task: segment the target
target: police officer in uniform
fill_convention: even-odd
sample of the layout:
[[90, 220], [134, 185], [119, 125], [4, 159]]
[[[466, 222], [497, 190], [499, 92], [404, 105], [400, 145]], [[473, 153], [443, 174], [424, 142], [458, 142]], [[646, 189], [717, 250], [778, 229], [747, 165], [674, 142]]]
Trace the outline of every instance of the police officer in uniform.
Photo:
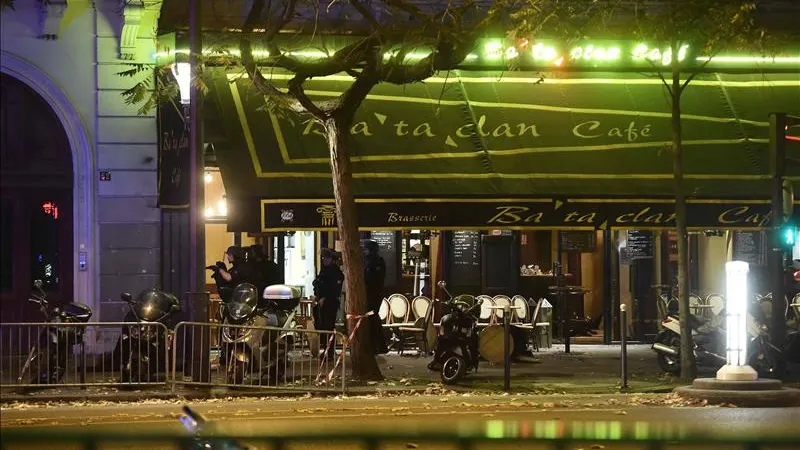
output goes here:
[[[336, 251], [324, 247], [321, 251], [321, 261], [322, 267], [317, 277], [313, 282], [314, 292], [316, 299], [316, 303], [314, 312], [315, 328], [319, 330], [333, 331], [340, 306], [340, 297], [343, 285], [344, 275], [336, 263]], [[329, 351], [329, 358], [334, 356], [333, 347]]]
[[370, 336], [373, 347], [376, 354], [384, 354], [388, 352], [388, 348], [383, 333], [383, 328], [378, 313], [383, 297], [383, 290], [386, 272], [386, 265], [384, 260], [379, 253], [379, 246], [377, 242], [373, 240], [363, 240], [365, 280], [368, 309], [374, 313], [368, 320], [369, 322]]

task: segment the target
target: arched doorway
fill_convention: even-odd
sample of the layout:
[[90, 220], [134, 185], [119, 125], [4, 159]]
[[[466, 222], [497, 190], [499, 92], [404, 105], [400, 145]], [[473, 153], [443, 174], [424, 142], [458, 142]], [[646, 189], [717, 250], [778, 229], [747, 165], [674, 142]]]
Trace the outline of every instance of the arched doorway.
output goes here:
[[72, 156], [69, 141], [60, 120], [47, 102], [26, 84], [9, 75], [1, 74], [0, 79], [0, 192], [2, 217], [0, 221], [1, 246], [0, 251], [0, 307], [3, 322], [38, 321], [42, 319], [26, 300], [34, 280], [41, 278], [50, 299], [56, 302], [72, 301], [74, 276], [72, 260], [73, 254], [73, 177]]

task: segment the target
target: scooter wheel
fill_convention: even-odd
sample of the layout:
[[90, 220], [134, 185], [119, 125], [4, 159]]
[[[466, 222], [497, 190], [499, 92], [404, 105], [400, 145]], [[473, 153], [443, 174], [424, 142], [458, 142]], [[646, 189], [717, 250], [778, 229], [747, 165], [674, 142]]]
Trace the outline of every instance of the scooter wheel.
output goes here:
[[444, 384], [454, 384], [466, 374], [466, 362], [461, 356], [451, 356], [446, 359], [442, 366], [441, 373], [441, 379]]

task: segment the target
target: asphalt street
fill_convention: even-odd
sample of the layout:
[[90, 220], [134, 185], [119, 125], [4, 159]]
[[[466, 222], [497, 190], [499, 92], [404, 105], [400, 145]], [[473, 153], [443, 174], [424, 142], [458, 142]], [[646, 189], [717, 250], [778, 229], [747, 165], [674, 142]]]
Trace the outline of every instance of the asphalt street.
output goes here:
[[[584, 442], [565, 447], [572, 449], [620, 449], [647, 448], [641, 445], [615, 443], [620, 438], [679, 440], [689, 437], [756, 438], [762, 441], [774, 438], [789, 439], [793, 444], [773, 448], [800, 448], [800, 408], [747, 409], [743, 408], [693, 406], [671, 395], [492, 396], [461, 394], [445, 396], [433, 396], [263, 399], [232, 399], [200, 402], [190, 405], [212, 422], [216, 433], [254, 438], [258, 436], [281, 436], [306, 437], [317, 433], [338, 436], [342, 438], [292, 443], [283, 448], [327, 450], [364, 447], [346, 437], [366, 434], [396, 437], [397, 441], [381, 444], [378, 448], [398, 448], [429, 450], [456, 448], [454, 443], [422, 442], [418, 436], [431, 433], [445, 433], [482, 438], [519, 437], [567, 437], [588, 439]], [[2, 409], [0, 424], [3, 433], [23, 431], [30, 436], [48, 436], [54, 432], [95, 433], [117, 433], [134, 437], [149, 433], [184, 433], [178, 420], [181, 404], [177, 402], [150, 401], [129, 404], [79, 403], [47, 406], [13, 405]], [[100, 446], [104, 449], [145, 448], [155, 450], [175, 447], [163, 442], [109, 443]], [[73, 445], [40, 442], [23, 446], [7, 445], [2, 448], [40, 448], [55, 449], [80, 448]], [[743, 448], [734, 446], [713, 447], [694, 444], [683, 448]], [[484, 443], [472, 448], [500, 448], [500, 444]], [[265, 444], [251, 441], [251, 448], [272, 448]], [[544, 446], [526, 446], [524, 448], [548, 448]]]

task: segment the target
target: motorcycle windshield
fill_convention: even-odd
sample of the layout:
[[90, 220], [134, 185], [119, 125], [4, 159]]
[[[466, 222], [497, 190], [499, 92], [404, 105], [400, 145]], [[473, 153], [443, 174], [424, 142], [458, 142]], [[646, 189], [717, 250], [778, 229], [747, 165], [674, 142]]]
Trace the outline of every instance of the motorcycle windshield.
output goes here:
[[259, 297], [257, 288], [253, 285], [248, 283], [242, 283], [234, 289], [227, 307], [230, 317], [235, 320], [241, 320], [246, 318], [256, 310]]
[[170, 313], [177, 300], [174, 296], [154, 289], [142, 291], [137, 298], [133, 308], [134, 312], [139, 320], [152, 322], [160, 320], [164, 316]]

